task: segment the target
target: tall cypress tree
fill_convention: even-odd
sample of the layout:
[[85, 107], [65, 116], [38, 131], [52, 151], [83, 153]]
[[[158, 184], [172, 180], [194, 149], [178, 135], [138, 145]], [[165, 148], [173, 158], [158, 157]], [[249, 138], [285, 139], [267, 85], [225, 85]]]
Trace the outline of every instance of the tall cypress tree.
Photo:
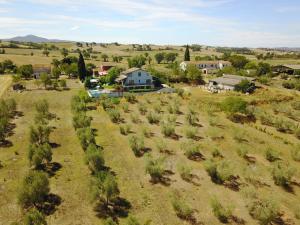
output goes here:
[[186, 48], [184, 57], [184, 61], [190, 61], [190, 54], [189, 49], [189, 45], [187, 45]]
[[86, 70], [84, 59], [81, 53], [79, 53], [78, 67], [78, 71], [79, 79], [83, 82], [85, 79], [87, 73]]

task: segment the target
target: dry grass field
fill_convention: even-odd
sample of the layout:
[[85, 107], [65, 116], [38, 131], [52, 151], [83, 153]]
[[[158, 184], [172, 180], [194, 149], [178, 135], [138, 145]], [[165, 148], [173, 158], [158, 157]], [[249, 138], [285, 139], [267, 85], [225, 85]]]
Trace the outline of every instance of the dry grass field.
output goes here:
[[[291, 151], [300, 143], [294, 135], [278, 132], [274, 127], [262, 125], [259, 118], [256, 123], [243, 124], [233, 123], [221, 112], [214, 107], [215, 103], [222, 102], [226, 97], [238, 94], [228, 93], [215, 95], [196, 87], [182, 87], [191, 94], [182, 98], [174, 94], [170, 95], [148, 94], [137, 97], [137, 103], [131, 104], [124, 99], [116, 107], [121, 114], [122, 124], [111, 123], [108, 113], [95, 103], [99, 107], [87, 113], [93, 118], [92, 126], [96, 131], [96, 142], [104, 148], [104, 157], [107, 165], [115, 173], [120, 190], [120, 196], [130, 202], [129, 214], [134, 215], [142, 224], [149, 220], [156, 225], [169, 225], [189, 224], [176, 216], [171, 203], [172, 196], [185, 201], [193, 210], [194, 217], [198, 224], [221, 224], [212, 211], [211, 200], [215, 195], [223, 205], [232, 207], [234, 216], [243, 220], [248, 224], [259, 224], [249, 214], [247, 206], [252, 200], [247, 197], [247, 193], [261, 197], [269, 197], [278, 203], [283, 219], [299, 225], [298, 213], [300, 201], [300, 187], [292, 184], [292, 189], [288, 191], [279, 186], [275, 185], [271, 173], [272, 163], [265, 159], [265, 152], [269, 148], [279, 151], [281, 160], [289, 162], [291, 166], [298, 169], [293, 179], [299, 182], [299, 162], [292, 160]], [[29, 128], [34, 122], [34, 102], [40, 99], [46, 99], [50, 106], [50, 112], [56, 114], [57, 118], [50, 123], [55, 128], [49, 139], [58, 146], [53, 149], [53, 161], [61, 166], [50, 179], [51, 193], [60, 197], [61, 202], [53, 213], [46, 218], [49, 225], [60, 224], [64, 225], [83, 224], [101, 224], [104, 218], [98, 217], [89, 196], [90, 173], [84, 162], [84, 155], [72, 125], [72, 116], [70, 108], [71, 97], [83, 88], [77, 81], [68, 80], [69, 91], [49, 91], [36, 89], [32, 81], [25, 82], [28, 90], [18, 94], [8, 89], [2, 98], [14, 98], [22, 115], [12, 121], [16, 126], [12, 135], [8, 138], [13, 146], [0, 148], [0, 157], [2, 165], [0, 176], [0, 224], [6, 225], [22, 219], [22, 209], [18, 206], [16, 195], [22, 179], [29, 169], [27, 154]], [[264, 88], [249, 96], [241, 95], [241, 97], [249, 102], [255, 100], [259, 102], [257, 109], [267, 111], [272, 117], [279, 116], [288, 120], [286, 111], [280, 111], [281, 107], [287, 109], [294, 102], [299, 100], [299, 93], [273, 88]], [[145, 156], [135, 157], [127, 139], [132, 135], [143, 137], [145, 146], [154, 158], [164, 157], [166, 183], [150, 183], [150, 177], [145, 171]], [[212, 182], [205, 169], [207, 163], [217, 148], [221, 156], [216, 160], [228, 162], [234, 175], [238, 177], [239, 191], [235, 191], [225, 186]], [[197, 133], [195, 137], [196, 143], [200, 145], [200, 151], [205, 159], [198, 161], [190, 160], [185, 156], [181, 146], [188, 141], [186, 134], [187, 124], [185, 118], [191, 106], [197, 113], [198, 120], [196, 127]], [[148, 124], [147, 113], [155, 110], [159, 111], [160, 122], [176, 118], [175, 135], [172, 139], [161, 134], [162, 124]], [[181, 178], [178, 168], [181, 164], [191, 169], [192, 179], [187, 181]], [[250, 163], [236, 152], [241, 148], [246, 149], [249, 155], [255, 159], [255, 163]], [[299, 123], [299, 111], [290, 108], [289, 116], [293, 122]], [[177, 101], [180, 112], [171, 115], [168, 107]], [[121, 135], [119, 126], [130, 125], [130, 135]], [[160, 152], [156, 144], [161, 140], [166, 143], [168, 152]], [[142, 116], [139, 110], [140, 105], [145, 105], [148, 112]], [[126, 224], [127, 218], [119, 217], [119, 224]], [[123, 112], [123, 104], [129, 106], [129, 112]], [[272, 102], [287, 96], [288, 101]], [[139, 123], [133, 122], [133, 116], [138, 117]]]

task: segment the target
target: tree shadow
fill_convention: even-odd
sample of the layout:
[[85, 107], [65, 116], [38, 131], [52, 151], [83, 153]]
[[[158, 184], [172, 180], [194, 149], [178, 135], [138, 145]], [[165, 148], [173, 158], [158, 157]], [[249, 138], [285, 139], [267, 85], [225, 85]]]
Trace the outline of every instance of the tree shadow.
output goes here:
[[15, 127], [16, 129], [16, 124], [14, 123], [8, 123], [8, 125], [6, 127], [5, 132], [8, 137], [12, 136], [15, 134], [14, 131]]
[[187, 157], [188, 159], [194, 161], [198, 162], [203, 161], [206, 159], [204, 155], [199, 152], [193, 154], [192, 155]]
[[155, 184], [160, 184], [164, 186], [170, 186], [172, 181], [170, 178], [170, 176], [174, 175], [174, 172], [170, 170], [165, 170], [162, 175], [163, 176], [157, 177], [151, 177], [150, 182], [150, 183]]
[[128, 216], [129, 212], [129, 211], [132, 207], [131, 203], [127, 200], [124, 198], [118, 197], [116, 198], [110, 202], [108, 206], [102, 201], [99, 201], [94, 208], [95, 213], [96, 211], [96, 215], [98, 218], [102, 218], [105, 219], [111, 217], [114, 221], [118, 222], [118, 218], [124, 218]]
[[11, 141], [7, 140], [2, 140], [4, 141], [0, 141], [0, 147], [7, 148], [9, 148], [13, 146], [13, 143]]
[[48, 216], [54, 214], [54, 213], [57, 209], [57, 208], [61, 203], [61, 197], [55, 194], [51, 193], [49, 194], [48, 194], [43, 204], [42, 204], [37, 207], [39, 211], [43, 212], [44, 214]]
[[55, 148], [53, 149], [61, 147], [61, 145], [57, 143], [50, 143], [48, 144], [52, 147], [50, 148]]
[[183, 180], [196, 186], [201, 186], [200, 181], [199, 183], [200, 179], [197, 175], [193, 174], [191, 174], [187, 177], [182, 177]]
[[42, 171], [46, 172], [50, 177], [53, 177], [56, 173], [58, 171], [62, 168], [62, 165], [60, 163], [56, 162], [50, 162], [52, 163], [44, 164], [38, 169], [44, 170]]
[[146, 147], [142, 149], [136, 154], [135, 155], [136, 157], [141, 158], [142, 157], [147, 153], [152, 151], [152, 149], [148, 147]]

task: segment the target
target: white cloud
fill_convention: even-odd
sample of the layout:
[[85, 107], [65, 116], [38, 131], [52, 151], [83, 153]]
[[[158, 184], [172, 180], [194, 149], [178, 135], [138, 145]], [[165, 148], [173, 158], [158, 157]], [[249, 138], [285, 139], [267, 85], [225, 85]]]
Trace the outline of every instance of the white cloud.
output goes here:
[[79, 29], [81, 27], [77, 26], [74, 26], [69, 29], [72, 31], [74, 31]]

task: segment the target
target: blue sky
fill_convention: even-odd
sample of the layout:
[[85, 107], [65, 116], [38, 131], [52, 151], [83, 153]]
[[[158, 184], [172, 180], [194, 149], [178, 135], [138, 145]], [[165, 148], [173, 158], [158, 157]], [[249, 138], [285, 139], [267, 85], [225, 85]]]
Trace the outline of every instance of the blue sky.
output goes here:
[[0, 0], [0, 38], [7, 38], [19, 35], [33, 34], [49, 38], [56, 38], [65, 40], [107, 42], [134, 43], [172, 44], [190, 44], [195, 43], [218, 46], [277, 47], [300, 47], [300, 0], [294, 0], [162, 0], [30, 0]]

